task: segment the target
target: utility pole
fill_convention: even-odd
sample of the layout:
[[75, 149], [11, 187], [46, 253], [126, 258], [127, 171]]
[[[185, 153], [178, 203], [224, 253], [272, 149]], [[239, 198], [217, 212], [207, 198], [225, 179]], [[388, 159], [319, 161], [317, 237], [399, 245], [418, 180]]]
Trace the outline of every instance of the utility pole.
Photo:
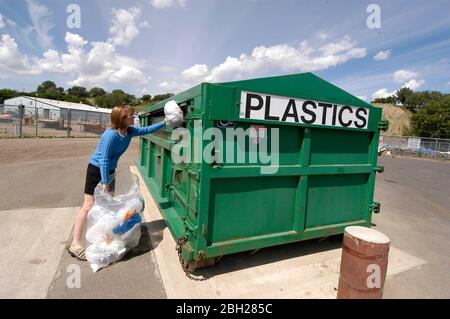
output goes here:
[[35, 135], [37, 138], [38, 134], [38, 120], [37, 103], [37, 93], [35, 96], [35, 123], [36, 121], [35, 126]]
[[22, 138], [23, 130], [22, 125], [24, 114], [24, 108], [25, 108], [23, 104], [20, 104], [18, 109], [19, 111], [19, 137]]

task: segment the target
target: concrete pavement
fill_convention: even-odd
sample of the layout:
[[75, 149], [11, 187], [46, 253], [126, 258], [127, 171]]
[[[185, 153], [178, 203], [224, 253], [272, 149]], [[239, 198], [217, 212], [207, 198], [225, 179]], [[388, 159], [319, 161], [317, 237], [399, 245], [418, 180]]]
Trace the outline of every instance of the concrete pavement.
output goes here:
[[80, 207], [68, 207], [66, 208], [40, 209], [26, 209], [10, 211], [0, 211], [0, 249], [1, 253], [0, 264], [0, 298], [45, 298], [59, 264], [72, 228], [72, 222]]

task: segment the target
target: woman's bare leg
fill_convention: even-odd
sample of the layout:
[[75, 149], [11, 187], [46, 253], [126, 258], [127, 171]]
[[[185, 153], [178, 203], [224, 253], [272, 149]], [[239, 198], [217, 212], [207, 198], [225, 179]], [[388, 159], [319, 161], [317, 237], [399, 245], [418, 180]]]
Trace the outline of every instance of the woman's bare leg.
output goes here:
[[82, 241], [82, 237], [84, 230], [86, 226], [87, 219], [87, 215], [94, 203], [94, 196], [85, 194], [84, 202], [76, 218], [73, 233], [73, 240], [70, 247], [73, 251], [74, 250], [83, 246]]

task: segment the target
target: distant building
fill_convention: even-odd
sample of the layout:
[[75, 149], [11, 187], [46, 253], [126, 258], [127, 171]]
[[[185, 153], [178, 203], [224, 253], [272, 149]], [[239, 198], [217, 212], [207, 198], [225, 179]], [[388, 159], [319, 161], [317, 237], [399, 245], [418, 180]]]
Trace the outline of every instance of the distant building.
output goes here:
[[70, 113], [71, 120], [100, 120], [105, 121], [106, 117], [110, 117], [111, 109], [101, 108], [80, 103], [61, 101], [42, 98], [38, 98], [26, 96], [21, 96], [9, 99], [4, 101], [4, 113], [12, 112], [14, 113], [18, 113], [18, 105], [25, 105], [25, 117], [34, 117], [35, 111], [36, 109], [40, 119], [58, 120], [59, 118], [67, 119]]

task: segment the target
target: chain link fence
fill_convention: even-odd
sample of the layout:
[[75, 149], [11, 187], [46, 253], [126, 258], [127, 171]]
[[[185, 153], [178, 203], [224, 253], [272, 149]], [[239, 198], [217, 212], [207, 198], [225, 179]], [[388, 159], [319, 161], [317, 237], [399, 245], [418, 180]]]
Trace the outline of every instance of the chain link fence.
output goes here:
[[0, 138], [5, 137], [98, 137], [104, 130], [110, 126], [110, 114], [106, 113], [91, 111], [85, 111], [63, 108], [54, 108], [48, 109], [40, 107], [10, 105], [0, 104]]
[[381, 135], [379, 143], [379, 154], [383, 156], [394, 156], [414, 158], [427, 158], [439, 160], [450, 160], [450, 139], [429, 138], [409, 136], [391, 136]]

